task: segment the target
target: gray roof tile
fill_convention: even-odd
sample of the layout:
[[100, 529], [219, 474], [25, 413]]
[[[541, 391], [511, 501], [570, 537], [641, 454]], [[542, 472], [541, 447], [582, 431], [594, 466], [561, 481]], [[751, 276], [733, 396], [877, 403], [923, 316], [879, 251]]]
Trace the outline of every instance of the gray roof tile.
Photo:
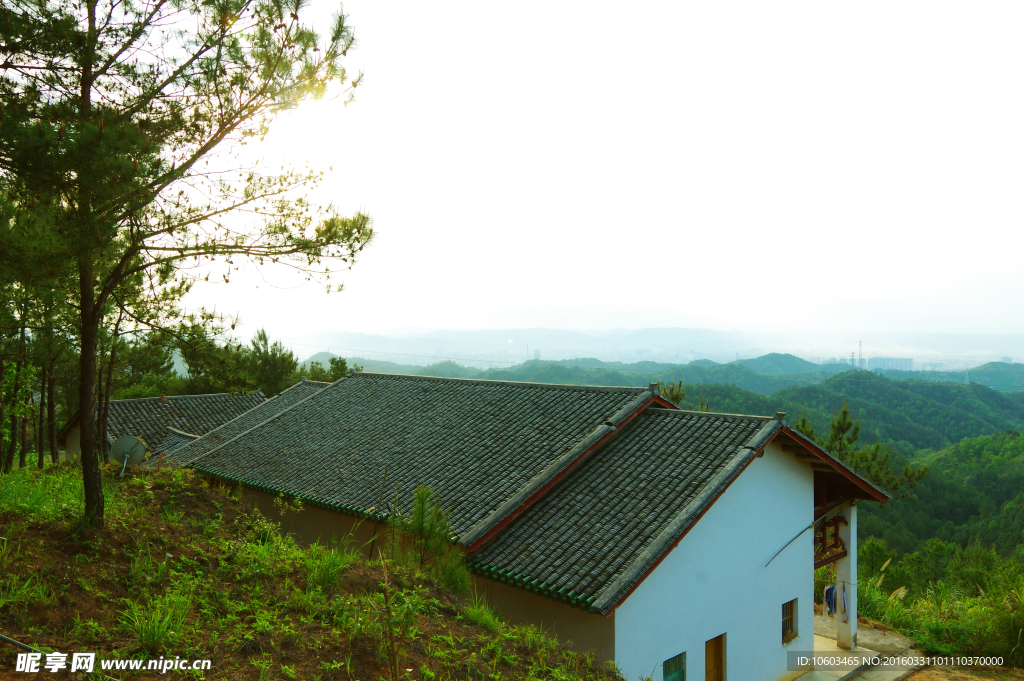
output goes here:
[[699, 502], [727, 483], [754, 451], [746, 447], [767, 427], [773, 431], [782, 426], [770, 418], [655, 409], [648, 409], [633, 420], [617, 437], [468, 559], [472, 569], [485, 574], [502, 570], [516, 574], [518, 581], [538, 579], [548, 589], [574, 591], [576, 597], [596, 605], [599, 612], [607, 612], [646, 572], [645, 555], [660, 556], [656, 544], [673, 541], [703, 509]]
[[108, 421], [108, 438], [112, 443], [125, 434], [141, 438], [153, 452], [172, 428], [191, 434], [202, 435], [260, 404], [267, 400], [261, 391], [244, 395], [215, 394], [174, 396], [166, 397], [166, 403], [159, 398], [145, 398], [110, 401]]
[[[220, 426], [206, 433], [200, 438], [179, 444], [173, 449], [167, 448], [162, 467], [181, 467], [190, 465], [205, 456], [208, 452], [234, 437], [256, 426], [286, 409], [318, 392], [330, 384], [313, 381], [301, 381], [273, 397], [246, 411]], [[142, 466], [155, 469], [157, 459], [153, 457]]]
[[560, 470], [584, 438], [612, 429], [604, 424], [630, 405], [638, 405], [651, 394], [645, 388], [605, 388], [360, 373], [339, 381], [212, 450], [193, 465], [200, 470], [296, 494], [321, 503], [368, 512], [397, 500], [404, 513], [408, 511], [412, 493], [418, 483], [430, 486], [449, 513], [454, 531], [460, 534], [498, 521], [512, 510], [502, 507]]

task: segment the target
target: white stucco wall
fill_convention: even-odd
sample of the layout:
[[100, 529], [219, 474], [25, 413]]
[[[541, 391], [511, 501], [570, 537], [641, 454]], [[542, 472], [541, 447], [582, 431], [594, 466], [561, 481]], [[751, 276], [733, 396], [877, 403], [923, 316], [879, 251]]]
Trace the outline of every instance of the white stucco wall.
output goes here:
[[[653, 674], [653, 681], [662, 681], [662, 662], [686, 651], [686, 678], [690, 681], [702, 681], [705, 677], [704, 642], [724, 633], [726, 637], [726, 678], [732, 681], [773, 681], [787, 676], [787, 652], [813, 649], [813, 532], [807, 531], [791, 544], [766, 568], [773, 555], [813, 520], [813, 471], [776, 445], [768, 445], [763, 456], [754, 460], [681, 541], [615, 612], [615, 642], [616, 662], [628, 681]], [[782, 604], [797, 598], [797, 639], [784, 646], [781, 640]]]

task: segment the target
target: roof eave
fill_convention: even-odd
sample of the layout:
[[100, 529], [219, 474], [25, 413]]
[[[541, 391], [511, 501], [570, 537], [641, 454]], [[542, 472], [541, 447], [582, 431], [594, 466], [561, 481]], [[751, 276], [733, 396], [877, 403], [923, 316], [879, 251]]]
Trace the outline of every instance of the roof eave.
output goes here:
[[779, 432], [786, 434], [830, 466], [838, 473], [865, 492], [864, 500], [874, 501], [885, 503], [892, 499], [892, 495], [870, 482], [840, 460], [802, 433], [791, 426], [786, 426]]

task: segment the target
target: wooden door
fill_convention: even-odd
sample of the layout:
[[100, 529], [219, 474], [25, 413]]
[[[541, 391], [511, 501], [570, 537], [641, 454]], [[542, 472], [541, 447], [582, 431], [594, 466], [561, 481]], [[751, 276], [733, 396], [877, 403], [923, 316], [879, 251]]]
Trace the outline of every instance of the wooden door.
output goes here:
[[707, 641], [705, 647], [705, 681], [725, 681], [725, 634]]

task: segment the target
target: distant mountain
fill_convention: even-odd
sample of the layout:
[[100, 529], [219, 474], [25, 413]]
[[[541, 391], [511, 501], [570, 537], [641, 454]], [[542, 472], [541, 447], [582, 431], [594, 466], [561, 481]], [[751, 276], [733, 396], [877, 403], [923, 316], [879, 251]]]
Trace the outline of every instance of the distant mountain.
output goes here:
[[965, 384], [969, 382], [989, 386], [1001, 392], [1024, 392], [1024, 364], [1018, 363], [991, 362], [966, 371], [958, 372], [922, 371], [907, 371], [887, 370], [882, 372], [886, 377], [902, 380], [913, 380], [932, 383], [954, 383]]
[[771, 353], [752, 359], [743, 359], [736, 362], [760, 374], [778, 376], [804, 374], [812, 374], [819, 370], [819, 365], [789, 354]]

